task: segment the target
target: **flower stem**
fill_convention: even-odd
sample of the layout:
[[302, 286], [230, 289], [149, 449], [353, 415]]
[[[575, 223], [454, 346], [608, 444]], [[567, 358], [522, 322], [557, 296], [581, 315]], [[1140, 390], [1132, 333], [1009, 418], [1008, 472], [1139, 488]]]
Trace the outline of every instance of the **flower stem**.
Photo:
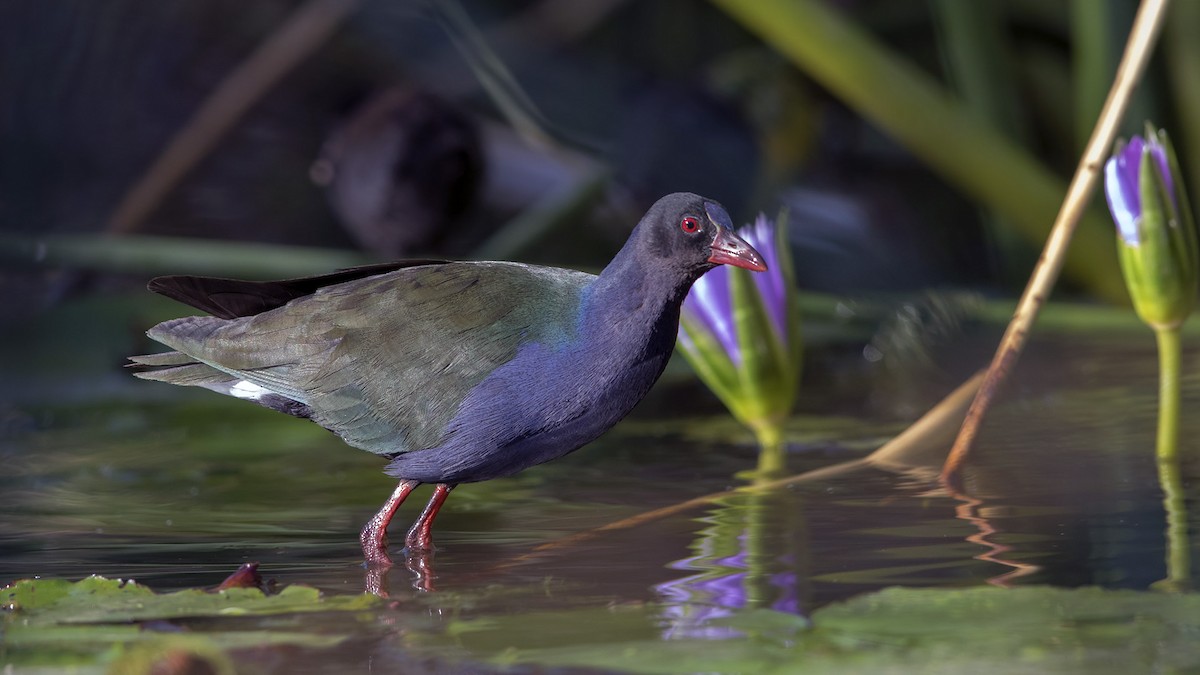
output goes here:
[[1164, 495], [1164, 505], [1167, 515], [1167, 578], [1154, 586], [1163, 590], [1176, 591], [1188, 590], [1190, 583], [1190, 553], [1188, 541], [1188, 527], [1178, 455], [1178, 428], [1180, 401], [1181, 355], [1182, 347], [1179, 327], [1155, 329], [1158, 346], [1160, 371], [1159, 376], [1159, 413], [1156, 451], [1158, 462], [1160, 481]]
[[760, 447], [756, 474], [759, 479], [765, 479], [782, 475], [786, 470], [786, 462], [785, 445], [780, 425], [770, 422], [753, 425], [753, 429]]
[[1156, 449], [1159, 462], [1176, 462], [1178, 457], [1178, 428], [1180, 401], [1181, 354], [1182, 348], [1180, 331], [1178, 327], [1155, 329], [1159, 358], [1159, 411]]

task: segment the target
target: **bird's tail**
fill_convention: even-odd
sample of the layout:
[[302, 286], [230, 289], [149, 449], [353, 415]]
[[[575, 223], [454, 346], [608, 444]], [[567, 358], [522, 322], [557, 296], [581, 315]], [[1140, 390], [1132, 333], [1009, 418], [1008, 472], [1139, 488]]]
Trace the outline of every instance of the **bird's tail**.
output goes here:
[[127, 366], [140, 369], [132, 374], [136, 377], [183, 386], [199, 386], [223, 393], [228, 393], [228, 389], [236, 382], [237, 378], [198, 361], [192, 357], [179, 351], [173, 351], [156, 354], [142, 355], [129, 357], [130, 362]]
[[252, 401], [264, 407], [301, 418], [310, 418], [313, 412], [307, 405], [282, 395], [276, 394], [228, 373], [201, 362], [183, 352], [173, 351], [162, 353], [129, 357], [129, 367], [145, 369], [132, 373], [137, 377], [182, 386], [198, 386], [221, 394]]

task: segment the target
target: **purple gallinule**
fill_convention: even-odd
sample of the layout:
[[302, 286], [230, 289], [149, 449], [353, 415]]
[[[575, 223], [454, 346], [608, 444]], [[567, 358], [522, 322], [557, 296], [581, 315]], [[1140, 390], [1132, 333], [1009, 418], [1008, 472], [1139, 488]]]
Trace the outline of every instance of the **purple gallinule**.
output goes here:
[[322, 276], [274, 282], [254, 282], [187, 276], [159, 277], [148, 288], [213, 314], [168, 320], [150, 329], [147, 335], [176, 351], [130, 358], [145, 369], [136, 376], [183, 386], [199, 386], [318, 423], [351, 445], [391, 459], [385, 472], [401, 479], [395, 491], [360, 533], [368, 563], [387, 563], [386, 529], [395, 511], [417, 484], [436, 483], [432, 498], [405, 538], [412, 552], [431, 548], [430, 525], [451, 489], [458, 484], [502, 477], [562, 456], [591, 441], [622, 419], [660, 377], [675, 344], [681, 303], [695, 279], [720, 263], [758, 271], [766, 269], [759, 253], [735, 235], [729, 216], [718, 203], [693, 194], [675, 193], [662, 198], [649, 209], [618, 254], [599, 276], [572, 270], [507, 262], [404, 261], [345, 270]]

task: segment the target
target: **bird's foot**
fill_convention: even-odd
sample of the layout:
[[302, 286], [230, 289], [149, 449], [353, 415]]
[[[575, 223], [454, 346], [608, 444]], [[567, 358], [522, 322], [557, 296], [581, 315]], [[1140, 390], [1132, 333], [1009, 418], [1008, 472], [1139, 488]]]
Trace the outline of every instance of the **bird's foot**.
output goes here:
[[421, 553], [423, 554], [432, 553], [435, 549], [430, 532], [426, 529], [419, 529], [415, 527], [406, 535], [405, 542], [405, 549], [406, 553], [413, 554]]
[[388, 553], [387, 545], [386, 529], [377, 529], [368, 524], [360, 534], [360, 542], [366, 566], [370, 568], [388, 568], [394, 565]]
[[387, 586], [387, 576], [394, 564], [387, 551], [386, 537], [380, 538], [369, 536], [365, 528], [360, 538], [364, 560], [365, 574], [364, 581], [365, 591], [385, 599], [390, 596]]
[[401, 505], [408, 495], [419, 483], [414, 480], [401, 480], [392, 494], [377, 513], [370, 519], [360, 532], [360, 542], [365, 560], [368, 568], [390, 568], [393, 564], [387, 551], [387, 528], [397, 508]]
[[369, 568], [389, 568], [395, 565], [388, 553], [385, 549], [371, 549], [363, 548], [364, 565]]

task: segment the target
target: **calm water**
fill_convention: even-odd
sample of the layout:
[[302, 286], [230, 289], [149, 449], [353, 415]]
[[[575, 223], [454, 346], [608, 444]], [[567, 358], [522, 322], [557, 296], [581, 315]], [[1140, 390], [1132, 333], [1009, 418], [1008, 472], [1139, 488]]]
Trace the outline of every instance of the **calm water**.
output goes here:
[[[890, 586], [947, 587], [1038, 584], [1143, 589], [1165, 576], [1165, 515], [1153, 457], [1155, 388], [1153, 339], [1134, 334], [1118, 341], [1044, 339], [1036, 343], [988, 425], [966, 483], [971, 497], [952, 497], [914, 475], [863, 469], [766, 493], [731, 495], [705, 506], [589, 537], [568, 538], [614, 521], [740, 484], [735, 473], [754, 464], [754, 448], [687, 378], [663, 383], [635, 416], [578, 454], [509, 479], [459, 487], [434, 527], [437, 552], [418, 575], [401, 563], [383, 581], [394, 603], [380, 617], [364, 623], [360, 643], [303, 661], [308, 670], [362, 667], [452, 670], [513, 650], [604, 644], [633, 639], [723, 638], [738, 634], [719, 619], [753, 607], [805, 615], [833, 602]], [[33, 576], [77, 578], [92, 574], [135, 579], [160, 591], [214, 585], [245, 561], [260, 561], [263, 575], [284, 584], [304, 582], [332, 593], [360, 592], [365, 585], [356, 532], [394, 486], [377, 458], [348, 448], [316, 426], [202, 392], [170, 391], [160, 401], [112, 399], [65, 406], [13, 404], [1, 410], [6, 431], [0, 480], [0, 582]], [[928, 370], [927, 385], [912, 386], [845, 356], [814, 365], [806, 385], [808, 397], [792, 425], [791, 467], [799, 472], [861, 457], [903, 427], [906, 415], [927, 407], [962, 374]], [[1200, 453], [1200, 416], [1186, 414], [1200, 399], [1197, 353], [1185, 355], [1184, 452]], [[429, 493], [426, 486], [403, 508], [392, 530], [396, 542]], [[992, 344], [982, 340], [948, 360], [973, 361]], [[1196, 484], [1184, 471], [1189, 508], [1195, 510]]]

